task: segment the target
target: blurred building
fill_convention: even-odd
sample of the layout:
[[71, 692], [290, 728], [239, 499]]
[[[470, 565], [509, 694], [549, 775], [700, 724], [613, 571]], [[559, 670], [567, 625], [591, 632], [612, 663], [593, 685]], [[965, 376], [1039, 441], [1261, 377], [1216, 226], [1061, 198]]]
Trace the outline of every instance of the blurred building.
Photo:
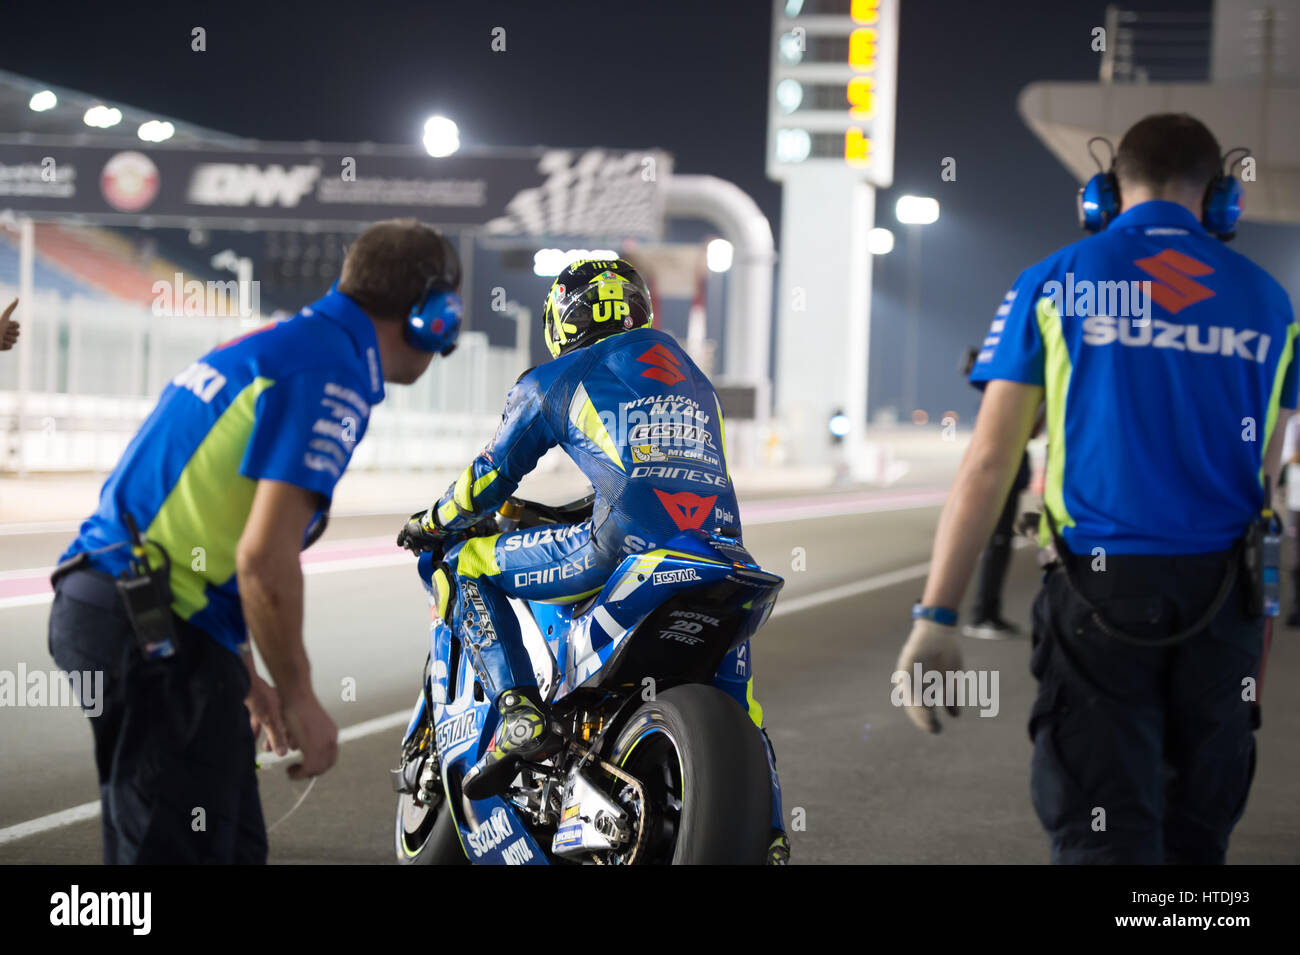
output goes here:
[[1256, 161], [1253, 178], [1243, 177], [1245, 220], [1280, 223], [1300, 223], [1300, 0], [1215, 0], [1211, 13], [1142, 13], [1114, 5], [1107, 9], [1104, 56], [1096, 83], [1036, 82], [1023, 89], [1018, 103], [1022, 118], [1048, 149], [1082, 182], [1097, 171], [1085, 145], [1091, 137], [1104, 136], [1116, 143], [1126, 129], [1145, 115], [1162, 112], [1191, 112], [1215, 132], [1223, 148], [1249, 146]]

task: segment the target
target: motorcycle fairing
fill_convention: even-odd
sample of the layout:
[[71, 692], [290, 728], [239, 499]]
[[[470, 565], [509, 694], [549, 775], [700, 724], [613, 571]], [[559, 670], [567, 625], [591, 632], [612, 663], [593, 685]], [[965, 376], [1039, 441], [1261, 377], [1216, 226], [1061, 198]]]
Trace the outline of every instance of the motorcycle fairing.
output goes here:
[[[666, 546], [624, 558], [593, 603], [554, 604], [511, 599], [546, 700], [559, 701], [578, 689], [619, 685], [621, 663], [628, 650], [644, 644], [630, 670], [639, 670], [646, 658], [678, 657], [678, 662], [653, 667], [669, 684], [685, 679], [706, 680], [729, 650], [751, 637], [768, 618], [784, 580], [760, 570], [737, 539], [688, 530], [672, 538]], [[471, 802], [460, 797], [459, 781], [487, 747], [499, 718], [492, 701], [485, 698], [465, 655], [452, 652], [453, 665], [446, 665], [446, 647], [437, 646], [439, 622], [433, 621], [433, 658], [430, 678], [445, 680], [447, 703], [432, 699], [432, 716], [444, 787], [466, 857], [478, 864], [549, 864], [548, 856], [532, 838], [515, 806], [498, 797]], [[431, 594], [432, 560], [423, 554], [419, 563], [420, 575]], [[414, 731], [425, 703], [422, 694], [406, 733]], [[700, 625], [694, 632], [675, 629], [685, 623]]]

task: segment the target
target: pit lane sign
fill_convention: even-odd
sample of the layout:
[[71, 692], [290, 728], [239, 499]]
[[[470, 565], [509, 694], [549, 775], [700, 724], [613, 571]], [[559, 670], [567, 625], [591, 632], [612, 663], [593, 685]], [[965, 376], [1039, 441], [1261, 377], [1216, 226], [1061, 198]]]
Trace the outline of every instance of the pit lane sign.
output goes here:
[[256, 144], [237, 150], [88, 145], [13, 137], [0, 140], [0, 208], [15, 215], [103, 224], [227, 228], [343, 227], [407, 215], [450, 230], [523, 235], [569, 235], [658, 238], [662, 231], [662, 198], [658, 181], [670, 172], [671, 158], [659, 151], [561, 150], [505, 150], [432, 158], [416, 150], [368, 145]]

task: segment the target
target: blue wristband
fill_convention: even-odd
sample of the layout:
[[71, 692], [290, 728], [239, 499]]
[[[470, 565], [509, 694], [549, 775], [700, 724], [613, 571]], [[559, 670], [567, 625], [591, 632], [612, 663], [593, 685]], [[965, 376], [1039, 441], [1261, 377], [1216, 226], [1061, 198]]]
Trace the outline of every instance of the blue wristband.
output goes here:
[[959, 617], [956, 611], [949, 608], [925, 606], [918, 602], [913, 605], [912, 612], [912, 619], [926, 619], [947, 626], [955, 626]]

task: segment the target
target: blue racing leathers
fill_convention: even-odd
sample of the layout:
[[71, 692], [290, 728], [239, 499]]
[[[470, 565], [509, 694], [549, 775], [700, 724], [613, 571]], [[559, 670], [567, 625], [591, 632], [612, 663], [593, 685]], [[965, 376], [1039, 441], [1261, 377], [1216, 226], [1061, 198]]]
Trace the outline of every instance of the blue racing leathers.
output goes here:
[[686, 528], [739, 530], [738, 509], [724, 459], [722, 411], [714, 387], [670, 335], [651, 329], [638, 329], [609, 337], [524, 373], [509, 394], [501, 423], [491, 442], [441, 498], [435, 510], [440, 527], [450, 531], [463, 530], [500, 507], [547, 450], [559, 444], [587, 477], [596, 493], [593, 520], [569, 527], [526, 530], [468, 542], [475, 559], [462, 558], [461, 574], [468, 577], [491, 576], [512, 593], [529, 599], [574, 600], [598, 590], [623, 554], [652, 549]]
[[[510, 392], [496, 435], [434, 506], [439, 526], [450, 532], [464, 530], [500, 507], [549, 448], [560, 446], [588, 478], [595, 492], [593, 518], [578, 524], [533, 528], [468, 539], [451, 548], [443, 558], [458, 580], [455, 620], [478, 646], [487, 696], [494, 698], [507, 689], [536, 687], [535, 675], [507, 596], [566, 603], [597, 593], [624, 556], [661, 546], [683, 530], [721, 531], [740, 537], [739, 509], [725, 461], [723, 412], [713, 385], [670, 335], [654, 329], [636, 329], [607, 337], [526, 372]], [[714, 684], [737, 699], [761, 728], [761, 707], [753, 700], [748, 642], [726, 656]], [[436, 614], [445, 618], [449, 596], [435, 578]], [[774, 823], [780, 828], [779, 788], [773, 768]]]

